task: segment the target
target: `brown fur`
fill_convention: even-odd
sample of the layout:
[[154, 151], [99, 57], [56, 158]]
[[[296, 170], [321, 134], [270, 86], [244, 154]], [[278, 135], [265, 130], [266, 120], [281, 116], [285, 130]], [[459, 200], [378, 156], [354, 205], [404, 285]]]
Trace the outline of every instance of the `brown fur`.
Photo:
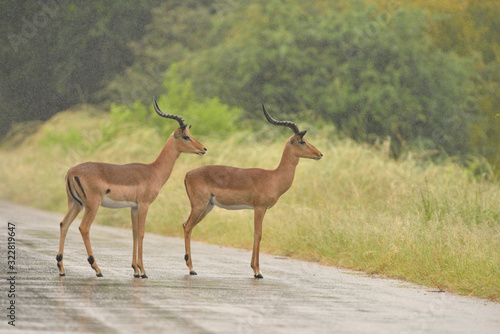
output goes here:
[[[202, 144], [190, 135], [189, 128], [178, 128], [170, 136], [157, 159], [150, 164], [134, 163], [123, 165], [118, 165], [94, 162], [86, 162], [69, 169], [66, 178], [66, 188], [68, 203], [68, 211], [60, 226], [60, 243], [57, 258], [60, 275], [65, 276], [62, 257], [66, 235], [69, 227], [81, 210], [85, 208], [84, 214], [79, 228], [88, 254], [89, 262], [98, 276], [102, 276], [101, 270], [97, 265], [92, 250], [89, 237], [89, 231], [99, 206], [107, 204], [116, 207], [131, 207], [131, 215], [133, 234], [133, 252], [132, 265], [135, 277], [147, 277], [143, 264], [142, 256], [146, 217], [148, 209], [171, 174], [175, 162], [181, 152], [203, 154], [207, 150]], [[182, 137], [189, 136], [189, 141]]]
[[187, 173], [185, 179], [185, 185], [191, 205], [191, 212], [189, 218], [184, 224], [184, 231], [186, 254], [186, 262], [191, 274], [196, 274], [193, 269], [190, 245], [191, 234], [194, 227], [212, 210], [214, 205], [220, 205], [237, 209], [245, 207], [254, 209], [254, 243], [251, 264], [255, 277], [262, 277], [259, 265], [259, 248], [262, 235], [262, 223], [266, 210], [275, 205], [280, 197], [289, 189], [293, 181], [296, 167], [300, 158], [320, 159], [323, 155], [303, 138], [304, 132], [290, 137], [285, 146], [279, 166], [273, 170], [267, 170], [255, 168], [249, 169], [244, 169], [225, 166], [203, 166]]

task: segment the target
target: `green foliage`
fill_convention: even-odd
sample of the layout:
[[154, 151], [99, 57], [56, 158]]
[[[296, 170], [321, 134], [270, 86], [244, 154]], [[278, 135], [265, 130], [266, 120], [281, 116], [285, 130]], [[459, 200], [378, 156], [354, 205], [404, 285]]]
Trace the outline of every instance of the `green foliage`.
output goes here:
[[[218, 98], [209, 98], [199, 101], [196, 97], [189, 79], [183, 80], [178, 77], [176, 66], [172, 66], [166, 76], [163, 86], [166, 92], [165, 94], [157, 97], [157, 102], [161, 110], [169, 114], [181, 115], [187, 124], [193, 125], [193, 133], [200, 136], [214, 134], [220, 137], [225, 137], [239, 130], [237, 123], [241, 116], [241, 111], [237, 108], [232, 108], [220, 102]], [[110, 117], [109, 122], [102, 125], [102, 143], [108, 142], [123, 130], [131, 131], [140, 126], [156, 129], [159, 134], [171, 133], [178, 126], [177, 122], [156, 116], [152, 106], [146, 107], [138, 100], [131, 106], [124, 104], [113, 104], [110, 109]]]
[[77, 149], [85, 149], [85, 141], [83, 136], [79, 129], [72, 127], [68, 129], [64, 129], [61, 133], [53, 130], [47, 130], [42, 138], [39, 142], [39, 146], [46, 148], [51, 148], [57, 146], [59, 146], [66, 152]]
[[[31, 130], [32, 134], [26, 135], [26, 130], [21, 127], [17, 130], [13, 129], [6, 138], [9, 141], [12, 136], [16, 142], [17, 132], [25, 137], [16, 144], [19, 145], [26, 140], [30, 142], [35, 141], [37, 146], [44, 152], [60, 151], [66, 154], [71, 154], [75, 152], [89, 154], [103, 143], [104, 139], [99, 127], [93, 125], [100, 121], [102, 125], [105, 114], [99, 109], [93, 106], [87, 105], [78, 105], [71, 109], [53, 116], [50, 121], [40, 124], [35, 131]], [[89, 117], [84, 121], [84, 117]]]
[[498, 91], [500, 80], [498, 76], [500, 47], [496, 35], [500, 6], [497, 1], [421, 1], [367, 0], [326, 2], [318, 0], [305, 3], [298, 0], [258, 0], [250, 3], [233, 0], [199, 1], [167, 1], [150, 11], [159, 0], [90, 2], [84, 6], [56, 2], [45, 5], [21, 1], [2, 7], [5, 44], [1, 43], [2, 73], [0, 81], [1, 133], [10, 123], [28, 118], [45, 118], [76, 101], [109, 101], [135, 108], [135, 100], [148, 107], [153, 95], [160, 96], [165, 88], [163, 84], [170, 68], [175, 64], [177, 76], [189, 82], [195, 95], [213, 103], [213, 110], [218, 111], [218, 102], [241, 109], [247, 118], [257, 118], [260, 103], [264, 102], [279, 115], [282, 110], [292, 114], [306, 111], [334, 124], [342, 133], [359, 141], [370, 141], [390, 136], [393, 155], [398, 156], [416, 147], [444, 152], [450, 155], [482, 154], [495, 166], [500, 165], [500, 119], [495, 118], [500, 102]]
[[12, 123], [30, 120], [46, 120], [56, 113], [77, 103], [100, 102], [99, 90], [117, 73], [133, 63], [133, 56], [128, 47], [129, 41], [141, 38], [151, 17], [150, 9], [159, 3], [159, 0], [94, 0], [81, 3], [54, 0], [50, 1], [21, 1], [5, 1], [0, 3], [0, 83], [0, 137], [4, 136]]
[[341, 9], [338, 4], [308, 3], [306, 8], [297, 2], [292, 6], [279, 6], [276, 2], [258, 1], [234, 14], [226, 31], [218, 32], [225, 34], [226, 39], [181, 63], [182, 69], [188, 77], [194, 78], [195, 86], [204, 95], [215, 96], [232, 105], [243, 105], [246, 111], [254, 110], [259, 101], [266, 101], [272, 109], [285, 108], [291, 112], [312, 109], [334, 124], [347, 135], [358, 140], [367, 141], [374, 136], [391, 136], [396, 155], [408, 141], [414, 142], [422, 138], [428, 138], [435, 148], [442, 148], [451, 155], [469, 152], [470, 135], [466, 119], [471, 117], [471, 112], [463, 109], [471, 84], [472, 68], [466, 61], [434, 48], [426, 38], [425, 29], [428, 19], [420, 10], [402, 9], [383, 15], [360, 2], [354, 7]]
[[[142, 41], [134, 46], [136, 57], [141, 58], [120, 79], [113, 82], [108, 91], [128, 103], [127, 92], [134, 91], [134, 97], [144, 102], [149, 100], [152, 91], [159, 91], [165, 71], [175, 62], [179, 76], [190, 79], [197, 95], [208, 98], [217, 97], [225, 104], [240, 107], [248, 118], [257, 118], [260, 103], [264, 102], [279, 115], [280, 109], [292, 114], [308, 110], [330, 122], [346, 135], [360, 141], [372, 141], [376, 138], [391, 137], [392, 152], [395, 156], [417, 147], [445, 152], [450, 155], [487, 154], [491, 162], [498, 151], [495, 134], [499, 121], [492, 128], [491, 113], [495, 108], [495, 95], [490, 93], [496, 85], [497, 78], [485, 81], [469, 51], [457, 52], [449, 48], [449, 43], [437, 44], [433, 34], [453, 39], [459, 28], [448, 31], [434, 28], [448, 20], [446, 15], [436, 15], [438, 8], [426, 11], [395, 1], [380, 2], [379, 6], [372, 6], [364, 1], [349, 2], [299, 1], [255, 1], [248, 3], [228, 0], [194, 4], [166, 3], [154, 12], [153, 23]], [[494, 48], [482, 44], [481, 52], [490, 53]], [[488, 15], [471, 4], [468, 10]], [[488, 20], [481, 24], [494, 28], [494, 24]]]
[[198, 52], [204, 48], [212, 31], [213, 20], [220, 14], [219, 8], [226, 2], [231, 3], [236, 2], [232, 0], [202, 1], [194, 0], [174, 0], [172, 1], [163, 1], [160, 6], [153, 10], [152, 24], [147, 28], [147, 32], [141, 40], [130, 43], [130, 47], [137, 61], [130, 67], [109, 83], [106, 90], [103, 94], [109, 100], [125, 104], [132, 105], [137, 99], [145, 104], [149, 104], [153, 95], [159, 95], [162, 91], [162, 85], [166, 72], [171, 64], [182, 60], [189, 54]]
[[179, 78], [176, 66], [172, 66], [166, 76], [163, 86], [166, 92], [158, 101], [162, 109], [170, 113], [177, 113], [182, 115], [187, 123], [193, 125], [195, 133], [202, 135], [213, 134], [224, 137], [242, 129], [237, 124], [241, 116], [241, 110], [237, 108], [221, 103], [217, 97], [208, 98], [198, 101], [192, 86], [191, 80], [187, 79], [183, 80]]
[[[500, 29], [500, 21], [496, 18], [500, 17], [500, 2], [493, 0], [466, 0], [462, 1], [446, 0], [441, 1], [427, 0], [407, 0], [404, 5], [423, 9], [435, 19], [427, 21], [426, 31], [434, 47], [448, 53], [452, 52], [472, 60], [474, 72], [470, 78], [472, 85], [465, 99], [457, 103], [458, 107], [476, 116], [463, 118], [461, 122], [466, 122], [470, 133], [470, 141], [467, 150], [473, 153], [478, 153], [486, 157], [491, 165], [496, 166], [496, 174], [500, 176], [500, 120], [495, 116], [500, 107], [500, 51], [500, 41], [497, 36]], [[402, 5], [399, 1], [391, 0], [368, 0], [384, 12], [391, 12]], [[459, 115], [455, 120], [461, 120]]]
[[[278, 118], [285, 109], [292, 119], [300, 112], [322, 117], [326, 122], [333, 123], [342, 133], [359, 141], [370, 141], [390, 137], [393, 155], [398, 156], [417, 147], [463, 157], [482, 154], [495, 166], [500, 166], [500, 118], [495, 117], [499, 108], [500, 68], [498, 33], [500, 6], [496, 0], [435, 1], [429, 0], [377, 0], [337, 1], [261, 0], [246, 2], [236, 0], [188, 1], [130, 0], [86, 2], [84, 6], [57, 1], [47, 3], [23, 1], [0, 5], [2, 33], [0, 48], [0, 137], [12, 123], [30, 119], [46, 119], [58, 111], [79, 101], [124, 103], [134, 110], [136, 100], [149, 107], [153, 95], [160, 96], [164, 91], [164, 80], [174, 63], [178, 77], [190, 83], [192, 92], [207, 103], [212, 100], [212, 112], [220, 111], [218, 103], [241, 109], [247, 119], [258, 117], [260, 103], [265, 102]], [[213, 118], [200, 118], [207, 126]]]

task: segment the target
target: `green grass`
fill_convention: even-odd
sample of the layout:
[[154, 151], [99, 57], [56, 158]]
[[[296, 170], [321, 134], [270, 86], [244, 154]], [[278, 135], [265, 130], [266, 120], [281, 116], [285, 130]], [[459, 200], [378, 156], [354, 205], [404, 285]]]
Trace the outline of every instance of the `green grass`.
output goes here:
[[[309, 127], [308, 140], [324, 153], [321, 161], [304, 160], [299, 164], [293, 186], [266, 215], [261, 249], [265, 252], [289, 256], [406, 280], [457, 293], [500, 301], [500, 187], [497, 183], [474, 178], [469, 171], [449, 161], [437, 165], [412, 155], [400, 161], [389, 159], [383, 150], [332, 137], [331, 130]], [[66, 206], [64, 176], [69, 167], [85, 161], [103, 161], [112, 163], [149, 162], [155, 159], [170, 132], [160, 136], [154, 128], [126, 126], [117, 130], [111, 141], [103, 140], [103, 131], [108, 121], [107, 115], [90, 109], [59, 114], [43, 125], [20, 146], [10, 147], [6, 142], [0, 152], [0, 198], [65, 214]], [[206, 156], [181, 155], [171, 177], [150, 209], [146, 231], [176, 236], [182, 236], [182, 224], [189, 216], [189, 203], [182, 180], [187, 171], [206, 164], [223, 164], [244, 167], [274, 168], [278, 164], [284, 144], [289, 134], [287, 130], [266, 128], [260, 133], [241, 132], [221, 139], [214, 135], [197, 136], [195, 123], [191, 133], [210, 149]], [[215, 209], [193, 232], [193, 238], [216, 244], [251, 249], [253, 240], [253, 212]], [[129, 210], [113, 210], [101, 208], [96, 219], [97, 223], [130, 228]], [[58, 229], [59, 222], [54, 222], [54, 229]]]

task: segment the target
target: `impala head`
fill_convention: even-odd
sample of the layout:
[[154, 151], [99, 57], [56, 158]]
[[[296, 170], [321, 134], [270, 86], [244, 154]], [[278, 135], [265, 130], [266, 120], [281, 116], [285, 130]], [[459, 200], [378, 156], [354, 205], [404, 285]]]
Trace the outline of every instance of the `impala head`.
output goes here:
[[288, 139], [287, 144], [291, 146], [295, 155], [300, 158], [308, 158], [318, 160], [323, 156], [321, 152], [303, 138], [307, 131], [299, 131], [298, 127], [295, 123], [288, 121], [278, 121], [270, 116], [265, 107], [263, 103], [262, 105], [264, 114], [269, 122], [274, 125], [288, 127], [292, 130], [294, 134]]
[[162, 117], [177, 120], [180, 126], [173, 132], [171, 136], [175, 140], [177, 148], [181, 152], [188, 153], [192, 153], [200, 155], [204, 155], [207, 150], [201, 143], [190, 134], [189, 130], [191, 127], [191, 125], [186, 125], [183, 118], [178, 115], [167, 114], [160, 110], [158, 106], [155, 98], [153, 98], [154, 108], [158, 115]]

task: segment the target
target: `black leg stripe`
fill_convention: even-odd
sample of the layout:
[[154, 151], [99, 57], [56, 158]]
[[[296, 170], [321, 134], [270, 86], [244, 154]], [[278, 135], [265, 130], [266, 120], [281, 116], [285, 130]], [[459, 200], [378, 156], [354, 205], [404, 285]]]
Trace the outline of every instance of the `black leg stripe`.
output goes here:
[[83, 204], [74, 194], [71, 188], [71, 184], [69, 178], [67, 178], [67, 185], [69, 193], [70, 193], [74, 200], [76, 200], [82, 207], [83, 205]]
[[76, 176], [74, 177], [83, 194], [84, 198], [87, 198], [84, 190], [78, 177]]

